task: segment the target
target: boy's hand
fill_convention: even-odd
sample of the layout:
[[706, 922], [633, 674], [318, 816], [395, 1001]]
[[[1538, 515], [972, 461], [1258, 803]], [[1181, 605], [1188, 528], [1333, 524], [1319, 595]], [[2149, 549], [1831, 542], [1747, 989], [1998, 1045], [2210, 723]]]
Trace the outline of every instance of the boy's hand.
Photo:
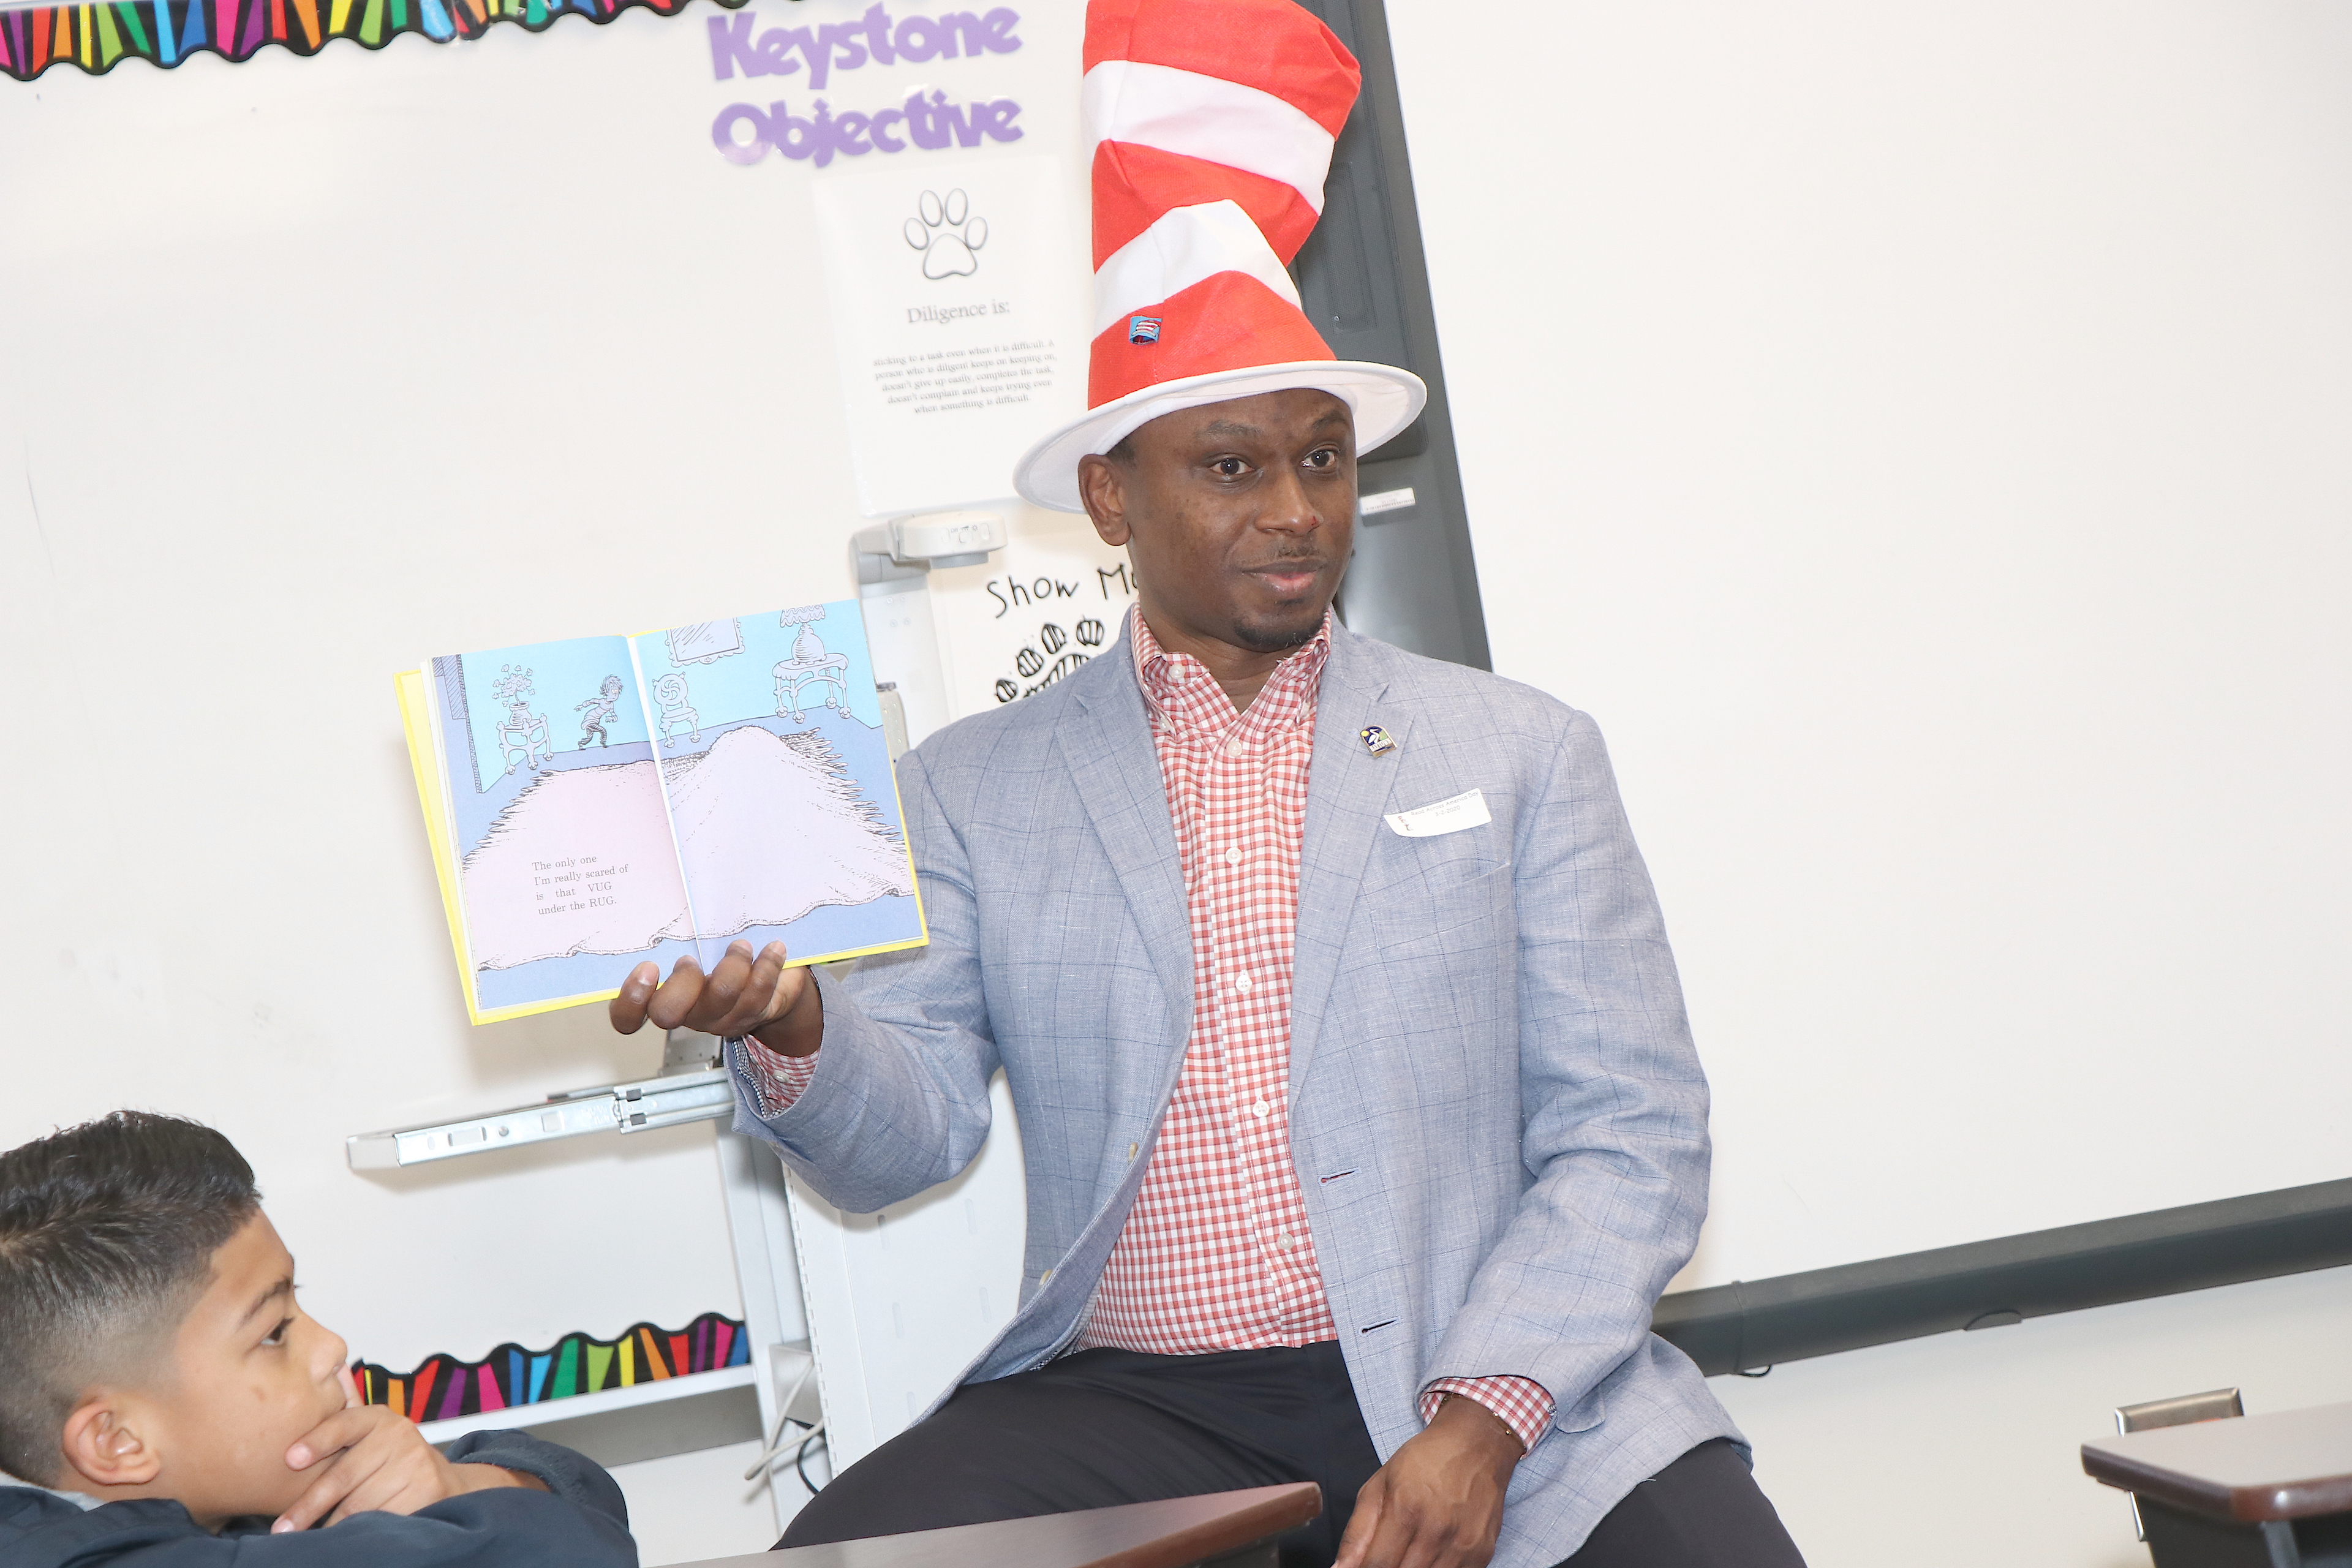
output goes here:
[[306, 1530], [323, 1517], [330, 1526], [359, 1512], [378, 1510], [404, 1515], [460, 1493], [497, 1487], [519, 1486], [547, 1489], [536, 1478], [486, 1464], [451, 1462], [424, 1439], [416, 1426], [387, 1405], [356, 1405], [344, 1409], [322, 1422], [288, 1450], [287, 1464], [297, 1472], [321, 1466], [316, 1479], [271, 1527], [273, 1533]]

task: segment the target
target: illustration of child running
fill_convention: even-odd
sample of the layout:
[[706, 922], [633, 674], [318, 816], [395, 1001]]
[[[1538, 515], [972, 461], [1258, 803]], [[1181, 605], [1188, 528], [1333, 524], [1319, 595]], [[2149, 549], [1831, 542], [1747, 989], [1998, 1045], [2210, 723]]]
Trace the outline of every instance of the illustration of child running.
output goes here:
[[601, 696], [592, 696], [575, 706], [575, 711], [583, 711], [583, 731], [578, 748], [584, 750], [593, 735], [600, 745], [609, 746], [604, 725], [615, 717], [617, 698], [625, 688], [617, 677], [608, 675], [602, 683]]

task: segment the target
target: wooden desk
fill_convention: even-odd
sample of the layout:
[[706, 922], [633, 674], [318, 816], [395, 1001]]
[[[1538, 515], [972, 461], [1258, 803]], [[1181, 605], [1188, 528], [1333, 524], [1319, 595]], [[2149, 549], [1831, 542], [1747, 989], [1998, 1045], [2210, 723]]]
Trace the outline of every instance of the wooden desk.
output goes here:
[[1226, 1568], [1273, 1568], [1273, 1538], [1319, 1515], [1320, 1489], [1312, 1483], [1300, 1483], [797, 1548], [711, 1561], [683, 1568], [1187, 1568], [1212, 1562]]
[[2082, 1467], [2095, 1479], [2137, 1495], [2156, 1568], [2309, 1568], [2352, 1561], [2352, 1403], [2147, 1430], [2085, 1443], [2082, 1449]]

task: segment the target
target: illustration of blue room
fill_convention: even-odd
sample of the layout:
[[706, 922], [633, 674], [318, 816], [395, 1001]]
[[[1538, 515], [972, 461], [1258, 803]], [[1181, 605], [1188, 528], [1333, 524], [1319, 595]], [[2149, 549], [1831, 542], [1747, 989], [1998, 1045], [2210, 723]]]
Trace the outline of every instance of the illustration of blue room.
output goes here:
[[698, 941], [686, 939], [686, 924], [614, 941], [572, 934], [571, 951], [490, 952], [475, 941], [475, 984], [483, 1009], [612, 989], [634, 964], [650, 956], [666, 968], [689, 951], [709, 967], [732, 940], [782, 941], [797, 957], [905, 942], [921, 931], [861, 616], [850, 603], [803, 606], [641, 635], [526, 646], [433, 661], [450, 773], [475, 785], [452, 791], [457, 853], [468, 870], [522, 832], [558, 775], [658, 762], [678, 861], [684, 868]]

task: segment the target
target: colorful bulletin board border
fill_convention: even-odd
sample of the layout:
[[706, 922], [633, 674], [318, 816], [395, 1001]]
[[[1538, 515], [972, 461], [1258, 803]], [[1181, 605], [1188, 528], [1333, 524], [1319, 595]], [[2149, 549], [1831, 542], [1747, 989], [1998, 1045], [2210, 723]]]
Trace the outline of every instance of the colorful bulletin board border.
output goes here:
[[532, 1352], [515, 1343], [502, 1344], [477, 1363], [436, 1355], [404, 1374], [365, 1361], [353, 1363], [352, 1373], [364, 1403], [402, 1408], [417, 1424], [539, 1403], [748, 1363], [750, 1349], [744, 1323], [715, 1312], [700, 1315], [682, 1331], [666, 1331], [641, 1321], [610, 1342], [581, 1333], [568, 1334], [547, 1350]]
[[[601, 24], [635, 5], [670, 16], [683, 9], [687, 0], [115, 0], [110, 3], [0, 8], [0, 74], [28, 82], [54, 65], [72, 64], [91, 74], [102, 74], [125, 58], [137, 58], [168, 69], [196, 53], [208, 51], [239, 62], [272, 43], [309, 57], [335, 38], [349, 38], [375, 50], [403, 33], [418, 33], [439, 43], [478, 37], [494, 22], [511, 21], [539, 32], [570, 10]], [[748, 0], [716, 0], [724, 8], [738, 9]]]

